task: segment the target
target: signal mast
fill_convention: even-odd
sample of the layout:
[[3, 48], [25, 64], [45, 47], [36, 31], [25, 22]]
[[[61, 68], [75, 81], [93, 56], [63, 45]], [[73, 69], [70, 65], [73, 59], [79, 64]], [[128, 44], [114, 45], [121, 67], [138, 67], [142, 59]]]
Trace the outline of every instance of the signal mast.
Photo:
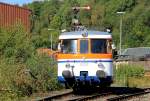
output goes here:
[[83, 27], [77, 16], [80, 10], [90, 10], [91, 9], [90, 6], [85, 6], [81, 7], [75, 6], [77, 7], [72, 7], [72, 8], [74, 15], [73, 19], [72, 20], [72, 30], [75, 31], [81, 31], [86, 29], [84, 25]]

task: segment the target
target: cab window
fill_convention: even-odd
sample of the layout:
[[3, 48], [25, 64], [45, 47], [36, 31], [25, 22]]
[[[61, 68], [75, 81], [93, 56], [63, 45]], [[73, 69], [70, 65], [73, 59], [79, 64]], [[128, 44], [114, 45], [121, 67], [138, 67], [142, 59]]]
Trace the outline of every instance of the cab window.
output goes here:
[[88, 40], [80, 40], [80, 53], [88, 53], [88, 48], [89, 44], [88, 46]]
[[107, 53], [107, 43], [106, 39], [91, 39], [91, 52], [94, 53]]
[[77, 53], [77, 40], [73, 39], [69, 40], [71, 39], [66, 39], [62, 41], [61, 49], [62, 53], [73, 53], [71, 54]]

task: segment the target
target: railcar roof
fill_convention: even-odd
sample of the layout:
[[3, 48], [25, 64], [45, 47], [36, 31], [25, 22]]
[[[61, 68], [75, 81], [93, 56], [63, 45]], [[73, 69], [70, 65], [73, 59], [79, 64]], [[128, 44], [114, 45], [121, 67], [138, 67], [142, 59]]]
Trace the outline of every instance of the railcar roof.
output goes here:
[[[99, 38], [108, 39], [106, 38], [110, 39], [111, 37], [111, 33], [99, 31], [95, 31], [90, 30], [86, 31], [74, 31], [61, 33], [61, 36], [60, 34], [59, 39], [71, 39], [84, 38]], [[87, 33], [87, 36], [85, 37], [83, 37], [84, 32], [85, 33]]]
[[[87, 34], [90, 35], [110, 35], [110, 33], [106, 32], [98, 31], [94, 31], [90, 30], [85, 32], [89, 33]], [[81, 35], [86, 31], [73, 31], [69, 32], [65, 32], [60, 35]]]

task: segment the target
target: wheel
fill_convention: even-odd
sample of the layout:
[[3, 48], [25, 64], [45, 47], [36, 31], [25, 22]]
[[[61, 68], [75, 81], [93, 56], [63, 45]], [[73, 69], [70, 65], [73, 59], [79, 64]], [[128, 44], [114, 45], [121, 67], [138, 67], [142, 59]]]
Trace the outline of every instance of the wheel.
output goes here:
[[75, 93], [79, 93], [81, 88], [80, 87], [78, 84], [75, 84], [73, 87], [73, 92]]
[[68, 83], [65, 83], [65, 87], [66, 89], [70, 89], [70, 85], [69, 87]]
[[104, 83], [100, 84], [100, 87], [105, 88], [110, 87], [111, 83]]

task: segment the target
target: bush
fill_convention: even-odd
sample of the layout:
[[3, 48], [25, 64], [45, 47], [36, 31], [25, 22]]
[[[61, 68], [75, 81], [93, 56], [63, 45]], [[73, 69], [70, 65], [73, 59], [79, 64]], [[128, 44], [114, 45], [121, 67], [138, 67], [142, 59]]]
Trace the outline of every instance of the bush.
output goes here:
[[28, 60], [27, 64], [31, 74], [30, 74], [31, 76], [34, 80], [33, 86], [32, 84], [34, 90], [39, 91], [43, 91], [54, 90], [59, 89], [60, 86], [57, 83], [57, 68], [55, 64], [54, 63], [53, 59], [52, 59], [49, 57], [43, 55], [39, 56], [40, 55], [36, 56], [35, 57]]
[[[35, 48], [32, 43], [31, 39], [21, 26], [17, 26], [12, 30], [1, 30], [0, 33], [0, 64], [0, 90], [3, 89], [9, 90], [11, 91], [10, 95], [9, 93], [6, 94], [6, 97], [11, 96], [10, 100], [14, 98], [14, 100], [19, 99], [20, 96], [24, 96], [28, 95], [28, 96], [34, 92], [41, 91], [45, 92], [47, 91], [59, 89], [61, 87], [57, 82], [56, 76], [57, 72], [57, 70], [56, 65], [51, 65], [55, 63], [54, 62], [50, 57], [43, 55], [37, 55]], [[5, 96], [5, 94], [1, 94], [0, 95], [0, 100], [1, 100], [5, 99], [3, 96]]]

